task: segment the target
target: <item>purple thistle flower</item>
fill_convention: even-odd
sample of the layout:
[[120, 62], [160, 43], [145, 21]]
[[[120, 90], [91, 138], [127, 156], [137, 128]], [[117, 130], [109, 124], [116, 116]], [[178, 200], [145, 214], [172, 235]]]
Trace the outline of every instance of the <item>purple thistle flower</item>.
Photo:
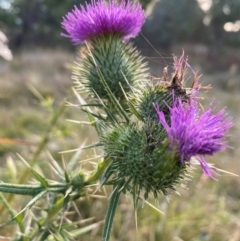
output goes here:
[[184, 104], [180, 99], [174, 101], [173, 107], [169, 107], [170, 113], [170, 126], [167, 122], [163, 112], [159, 108], [157, 104], [154, 105], [158, 115], [160, 123], [166, 130], [170, 143], [170, 148], [174, 148], [176, 146], [180, 156], [181, 164], [185, 161], [190, 161], [190, 157], [196, 156], [202, 167], [204, 173], [208, 176], [212, 176], [212, 170], [205, 160], [204, 155], [212, 155], [216, 152], [220, 151], [228, 146], [224, 140], [225, 133], [232, 125], [232, 118], [227, 116], [225, 109], [220, 110], [216, 115], [212, 113], [215, 108], [211, 109], [211, 105], [207, 110], [201, 113], [195, 100]]
[[133, 3], [132, 2], [123, 0], [119, 3], [115, 0], [109, 0], [109, 3], [107, 3], [103, 0], [96, 1], [92, 0], [90, 4], [86, 4], [86, 7], [80, 5], [80, 9], [75, 6], [75, 9], [70, 12], [63, 18], [62, 27], [66, 30], [68, 34], [62, 34], [62, 36], [66, 37], [71, 39], [74, 44], [79, 44], [86, 40], [90, 39], [93, 37], [100, 36], [106, 34], [115, 34], [121, 36], [125, 41], [137, 35], [140, 31], [143, 24], [145, 20], [144, 12], [139, 4]]

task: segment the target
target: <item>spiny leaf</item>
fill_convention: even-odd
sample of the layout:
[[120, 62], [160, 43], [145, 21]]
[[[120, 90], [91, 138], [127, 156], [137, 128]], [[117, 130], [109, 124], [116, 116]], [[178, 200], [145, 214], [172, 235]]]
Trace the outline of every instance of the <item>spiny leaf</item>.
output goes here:
[[90, 184], [100, 179], [100, 178], [103, 174], [109, 165], [111, 161], [110, 159], [106, 159], [106, 158], [102, 161], [104, 162], [99, 163], [97, 169], [88, 179], [85, 183], [85, 185]]
[[38, 180], [41, 184], [41, 186], [45, 187], [46, 189], [49, 185], [46, 179], [42, 176], [36, 171], [32, 168], [31, 171], [37, 181]]
[[60, 212], [61, 208], [62, 209], [65, 197], [63, 196], [64, 197], [60, 197], [54, 204], [47, 212], [47, 217], [45, 221], [46, 222], [50, 222], [54, 217], [55, 219], [55, 215]]
[[[51, 234], [51, 238], [52, 237], [55, 239], [53, 240], [60, 241], [69, 241], [73, 240], [66, 230], [63, 230], [61, 226], [60, 230], [58, 227], [54, 228], [56, 227], [51, 227], [51, 230], [49, 234]], [[42, 241], [43, 241], [47, 239], [43, 239]]]

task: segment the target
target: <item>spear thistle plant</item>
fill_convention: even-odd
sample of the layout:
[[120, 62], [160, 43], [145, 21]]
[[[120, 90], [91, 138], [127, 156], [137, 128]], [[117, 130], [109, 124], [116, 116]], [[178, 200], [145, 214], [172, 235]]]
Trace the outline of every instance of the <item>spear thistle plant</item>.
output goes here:
[[[39, 182], [35, 185], [25, 185], [0, 183], [0, 191], [10, 193], [34, 196], [25, 208], [17, 215], [11, 211], [12, 218], [19, 224], [21, 234], [19, 240], [46, 240], [52, 234], [52, 239], [63, 240], [73, 240], [80, 231], [72, 232], [67, 232], [65, 228], [59, 229], [57, 222], [61, 218], [57, 215], [61, 209], [65, 211], [75, 201], [91, 194], [91, 187], [97, 184], [101, 186], [110, 185], [113, 190], [110, 196], [102, 237], [102, 241], [108, 241], [110, 237], [110, 232], [121, 193], [132, 195], [135, 209], [139, 201], [144, 202], [152, 195], [157, 199], [161, 195], [167, 196], [169, 192], [176, 191], [178, 185], [184, 186], [194, 165], [193, 158], [197, 160], [206, 176], [214, 178], [215, 172], [205, 159], [207, 155], [212, 155], [228, 147], [225, 139], [227, 130], [232, 126], [232, 120], [226, 113], [225, 108], [217, 112], [212, 103], [206, 110], [201, 110], [198, 96], [202, 87], [199, 83], [199, 76], [193, 71], [183, 53], [180, 58], [174, 57], [172, 75], [168, 74], [167, 69], [164, 70], [163, 76], [158, 82], [152, 82], [148, 77], [145, 60], [128, 40], [138, 34], [145, 20], [143, 11], [139, 4], [123, 0], [119, 3], [114, 0], [108, 2], [92, 0], [91, 4], [84, 6], [77, 7], [63, 18], [62, 26], [66, 32], [63, 36], [71, 39], [74, 44], [85, 44], [79, 60], [76, 64], [73, 71], [73, 78], [77, 90], [76, 94], [82, 110], [86, 113], [91, 125], [95, 128], [99, 136], [99, 142], [81, 149], [102, 147], [102, 161], [98, 163], [98, 168], [89, 174], [83, 170], [74, 171], [79, 156], [78, 152], [67, 164], [65, 170], [53, 159], [52, 167], [58, 175], [53, 182], [29, 166], [32, 175]], [[22, 213], [46, 195], [50, 195], [47, 218], [43, 218], [30, 230], [25, 230], [22, 224]], [[186, 73], [189, 68], [194, 74], [192, 84], [189, 88], [185, 86]], [[86, 92], [87, 102], [80, 96]], [[0, 196], [8, 208], [6, 200]], [[53, 216], [58, 218], [52, 222]], [[68, 222], [64, 227], [69, 228]]]
[[[184, 183], [184, 180], [189, 178], [189, 170], [192, 163], [191, 158], [196, 157], [206, 175], [213, 178], [213, 172], [203, 156], [213, 154], [227, 146], [224, 141], [225, 133], [232, 125], [231, 118], [225, 116], [225, 110], [213, 114], [211, 108], [200, 115], [196, 96], [202, 86], [198, 84], [199, 78], [189, 65], [183, 54], [180, 58], [174, 57], [174, 71], [171, 80], [168, 80], [167, 70], [165, 70], [163, 78], [156, 84], [147, 83], [143, 59], [139, 54], [126, 40], [138, 33], [144, 21], [144, 16], [140, 7], [130, 2], [121, 1], [120, 3], [113, 1], [106, 3], [101, 0], [80, 9], [76, 8], [64, 18], [63, 27], [68, 33], [65, 37], [71, 38], [73, 43], [82, 43], [85, 39], [87, 48], [82, 54], [80, 62], [74, 70], [74, 80], [76, 81], [78, 90], [88, 92], [99, 106], [105, 110], [106, 118], [100, 117], [96, 125], [104, 152], [104, 158], [107, 164], [101, 176], [101, 185], [113, 185], [113, 191], [110, 200], [103, 235], [103, 241], [109, 240], [111, 227], [120, 194], [128, 192], [133, 196], [135, 207], [139, 200], [146, 200], [151, 193], [156, 199], [160, 193], [166, 195], [170, 189], [175, 190], [177, 184]], [[189, 67], [195, 75], [191, 88], [185, 88], [185, 73]]]

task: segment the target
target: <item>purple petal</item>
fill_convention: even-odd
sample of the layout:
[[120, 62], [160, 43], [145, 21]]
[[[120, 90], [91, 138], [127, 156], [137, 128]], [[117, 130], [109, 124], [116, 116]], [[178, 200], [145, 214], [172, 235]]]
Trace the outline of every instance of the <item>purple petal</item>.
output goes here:
[[145, 21], [144, 13], [140, 5], [132, 2], [123, 0], [119, 3], [114, 0], [110, 0], [108, 3], [103, 0], [96, 1], [92, 0], [90, 4], [86, 4], [86, 7], [80, 5], [80, 9], [76, 7], [63, 18], [62, 27], [66, 30], [67, 34], [62, 34], [62, 36], [66, 37], [71, 39], [74, 44], [79, 44], [93, 37], [100, 36], [106, 34], [115, 34], [120, 36], [125, 40], [129, 39], [136, 36], [140, 31], [142, 26]]
[[168, 136], [170, 141], [170, 148], [174, 147], [172, 143], [177, 143], [178, 151], [181, 157], [181, 162], [185, 161], [189, 161], [192, 156], [197, 156], [200, 163], [204, 172], [208, 176], [212, 176], [212, 172], [206, 162], [203, 156], [206, 155], [211, 155], [222, 150], [227, 147], [228, 147], [225, 140], [226, 135], [226, 131], [232, 126], [232, 118], [227, 115], [224, 108], [215, 114], [212, 113], [216, 108], [211, 109], [211, 105], [205, 112], [201, 113], [197, 105], [196, 101], [189, 101], [188, 103], [184, 103], [179, 99], [174, 101], [173, 107], [169, 107], [170, 113], [170, 123], [168, 126], [163, 112], [156, 108], [157, 105], [155, 103], [155, 108], [159, 117], [159, 121], [166, 130]]
[[201, 165], [202, 169], [204, 173], [207, 177], [212, 177], [213, 179], [213, 171], [209, 165], [208, 165], [203, 156], [201, 156], [197, 158], [199, 162]]

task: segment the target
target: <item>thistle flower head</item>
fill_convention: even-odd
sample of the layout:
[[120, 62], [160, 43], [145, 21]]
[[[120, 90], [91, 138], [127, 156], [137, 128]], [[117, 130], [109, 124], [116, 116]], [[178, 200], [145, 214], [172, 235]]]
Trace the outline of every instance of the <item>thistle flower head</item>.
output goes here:
[[227, 131], [232, 125], [231, 117], [228, 117], [224, 109], [213, 115], [214, 108], [211, 106], [201, 114], [196, 102], [192, 101], [188, 101], [187, 103], [183, 103], [180, 99], [176, 99], [172, 107], [169, 107], [170, 113], [170, 124], [166, 122], [166, 117], [163, 112], [159, 109], [157, 104], [155, 106], [161, 125], [165, 128], [170, 142], [170, 148], [177, 146], [177, 150], [181, 158], [181, 162], [190, 161], [190, 157], [196, 156], [200, 163], [205, 174], [208, 176], [212, 176], [212, 171], [206, 162], [204, 158], [205, 155], [212, 155], [228, 146], [224, 140]]
[[75, 5], [75, 9], [70, 12], [63, 18], [62, 27], [66, 30], [67, 34], [62, 34], [62, 36], [66, 37], [71, 39], [74, 44], [79, 44], [94, 37], [111, 34], [117, 35], [126, 40], [136, 36], [140, 31], [142, 26], [145, 21], [144, 13], [140, 5], [132, 2], [123, 0], [119, 3], [115, 0], [109, 0], [108, 3], [103, 0], [96, 1], [92, 0], [90, 4], [86, 4], [86, 7], [81, 5], [79, 10]]

